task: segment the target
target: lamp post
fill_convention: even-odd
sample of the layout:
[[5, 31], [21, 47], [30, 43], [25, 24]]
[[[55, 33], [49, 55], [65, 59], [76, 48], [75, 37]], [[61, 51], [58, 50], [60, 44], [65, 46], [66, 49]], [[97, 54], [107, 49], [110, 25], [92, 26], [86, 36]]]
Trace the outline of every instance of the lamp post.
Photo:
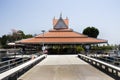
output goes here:
[[42, 48], [43, 54], [45, 49], [44, 44], [44, 34], [45, 30], [42, 30], [43, 35], [42, 38]]

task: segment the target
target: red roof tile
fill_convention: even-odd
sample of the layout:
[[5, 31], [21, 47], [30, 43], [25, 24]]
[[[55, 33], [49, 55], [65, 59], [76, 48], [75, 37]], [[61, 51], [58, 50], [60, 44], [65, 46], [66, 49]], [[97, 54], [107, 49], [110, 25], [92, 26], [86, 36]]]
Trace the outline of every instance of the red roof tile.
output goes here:
[[[52, 32], [46, 32], [44, 35], [44, 37], [53, 37], [51, 38], [56, 37], [58, 37], [56, 38], [61, 37], [66, 38], [71, 37], [69, 38], [76, 37], [80, 37], [78, 38], [84, 37], [88, 37], [86, 36], [76, 32], [68, 31], [54, 31]], [[42, 33], [41, 35], [36, 36], [36, 38], [41, 37], [43, 37]]]
[[76, 43], [74, 44], [88, 43], [105, 43], [108, 41], [100, 39], [99, 39], [88, 37], [85, 35], [81, 34], [77, 32], [71, 31], [67, 30], [69, 31], [63, 31], [65, 30], [61, 31], [51, 31], [47, 32], [44, 34], [44, 38], [43, 37], [43, 34], [41, 34], [33, 38], [31, 38], [19, 41], [19, 43], [35, 43], [39, 44], [43, 42], [43, 39], [45, 40], [44, 41], [46, 44], [64, 44], [62, 43], [67, 44], [72, 44]]
[[87, 38], [89, 37], [85, 38], [86, 37], [82, 38], [84, 37], [80, 38], [32, 38], [20, 41], [22, 43], [35, 43], [39, 44], [43, 42], [44, 39], [44, 43], [49, 44], [58, 44], [56, 43], [61, 44], [61, 43], [64, 44], [62, 43], [67, 44], [75, 44], [88, 43], [104, 43], [108, 41], [99, 39], [91, 38]]

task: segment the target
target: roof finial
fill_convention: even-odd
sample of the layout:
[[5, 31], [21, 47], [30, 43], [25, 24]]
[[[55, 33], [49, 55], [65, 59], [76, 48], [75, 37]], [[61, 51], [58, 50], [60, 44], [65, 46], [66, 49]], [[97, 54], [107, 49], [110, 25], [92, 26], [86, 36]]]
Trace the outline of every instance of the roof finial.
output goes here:
[[60, 18], [62, 18], [62, 11], [60, 14]]
[[52, 19], [55, 19], [55, 15], [54, 18]]
[[67, 19], [68, 19], [67, 15], [66, 18]]

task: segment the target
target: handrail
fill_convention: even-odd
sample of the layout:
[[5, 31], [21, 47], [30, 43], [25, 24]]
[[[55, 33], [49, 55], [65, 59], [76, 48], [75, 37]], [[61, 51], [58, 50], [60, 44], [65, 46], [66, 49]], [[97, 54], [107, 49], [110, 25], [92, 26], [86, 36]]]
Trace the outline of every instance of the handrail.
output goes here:
[[18, 59], [7, 60], [9, 61], [0, 62], [0, 73], [4, 72], [19, 65], [31, 59], [29, 58], [25, 58], [27, 59], [21, 58], [16, 58]]
[[120, 67], [120, 58], [119, 57], [115, 57], [105, 56], [89, 56], [99, 60], [103, 61], [116, 66]]
[[[28, 70], [32, 67], [38, 62], [45, 58], [45, 55], [42, 55], [34, 59], [30, 60], [27, 62], [16, 67], [9, 70], [5, 72], [0, 74], [0, 80], [10, 80], [8, 79], [12, 76], [10, 75], [15, 75], [15, 77], [13, 78], [17, 78], [21, 75], [18, 74], [22, 73], [22, 74], [26, 72], [26, 70]], [[15, 79], [15, 80], [16, 80], [17, 79]]]
[[105, 71], [110, 72], [108, 73], [112, 73], [112, 75], [114, 75], [118, 77], [120, 77], [120, 74], [117, 73], [120, 73], [120, 68], [111, 64], [98, 60], [94, 58], [89, 57], [81, 54], [78, 54], [78, 57], [93, 65], [99, 67], [99, 68], [104, 70]]

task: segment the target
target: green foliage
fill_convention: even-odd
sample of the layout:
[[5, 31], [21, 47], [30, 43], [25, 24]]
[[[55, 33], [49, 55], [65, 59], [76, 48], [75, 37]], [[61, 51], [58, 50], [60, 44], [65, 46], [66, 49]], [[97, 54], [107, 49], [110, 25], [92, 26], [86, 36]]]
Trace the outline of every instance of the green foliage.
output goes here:
[[108, 50], [112, 50], [114, 48], [111, 46], [92, 46], [92, 50], [104, 50], [104, 51]]
[[18, 30], [17, 33], [18, 37], [19, 35], [18, 39], [24, 39], [26, 36], [22, 30]]
[[80, 46], [77, 46], [76, 48], [77, 52], [85, 51], [83, 50], [85, 49]]
[[26, 37], [24, 38], [30, 38], [34, 36], [30, 34], [28, 34], [24, 36]]
[[2, 38], [0, 36], [0, 49], [1, 47], [1, 42]]
[[7, 36], [5, 35], [3, 35], [1, 39], [1, 45], [4, 46], [6, 45], [7, 41]]
[[93, 27], [88, 27], [83, 30], [83, 34], [88, 35], [88, 37], [90, 37], [97, 38], [97, 37], [99, 34], [99, 30], [97, 28]]
[[0, 38], [0, 48], [2, 45], [3, 48], [7, 47], [7, 43], [12, 42], [14, 42], [18, 40], [29, 38], [34, 37], [30, 34], [25, 35], [23, 31], [21, 30], [17, 30], [19, 31], [13, 31], [12, 34], [4, 35]]

